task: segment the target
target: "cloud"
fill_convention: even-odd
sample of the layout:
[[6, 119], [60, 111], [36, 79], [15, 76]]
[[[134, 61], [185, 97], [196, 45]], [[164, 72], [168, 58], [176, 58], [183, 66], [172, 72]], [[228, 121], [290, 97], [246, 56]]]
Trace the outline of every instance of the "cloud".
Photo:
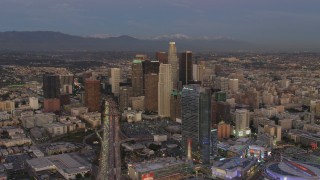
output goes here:
[[177, 39], [190, 39], [192, 38], [187, 35], [180, 33], [176, 33], [178, 34], [169, 34], [169, 35], [167, 34], [154, 37], [151, 39], [158, 40], [162, 40]]

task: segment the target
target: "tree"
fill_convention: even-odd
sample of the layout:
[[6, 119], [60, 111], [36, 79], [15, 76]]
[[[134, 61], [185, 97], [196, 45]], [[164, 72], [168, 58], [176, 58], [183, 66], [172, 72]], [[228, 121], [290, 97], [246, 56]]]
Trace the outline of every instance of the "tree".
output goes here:
[[82, 174], [78, 173], [77, 175], [76, 173], [76, 179], [82, 179], [83, 178]]
[[84, 174], [84, 177], [88, 177], [87, 178], [91, 177], [91, 173], [89, 172], [88, 172]]

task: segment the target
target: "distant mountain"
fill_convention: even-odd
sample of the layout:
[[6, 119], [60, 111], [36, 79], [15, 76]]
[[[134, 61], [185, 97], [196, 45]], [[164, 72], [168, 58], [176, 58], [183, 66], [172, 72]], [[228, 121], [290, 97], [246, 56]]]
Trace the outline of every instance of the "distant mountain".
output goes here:
[[223, 38], [219, 39], [194, 39], [181, 36], [178, 38], [168, 36], [155, 39], [139, 39], [124, 35], [125, 36], [103, 38], [95, 37], [84, 37], [65, 34], [59, 32], [43, 31], [25, 31], [21, 32], [13, 31], [8, 32], [0, 32], [0, 51], [159, 51], [157, 50], [166, 51], [168, 47], [168, 41], [172, 40], [176, 41], [177, 45], [178, 51], [188, 50], [195, 51], [239, 51], [256, 50], [256, 46], [250, 43], [236, 40]]

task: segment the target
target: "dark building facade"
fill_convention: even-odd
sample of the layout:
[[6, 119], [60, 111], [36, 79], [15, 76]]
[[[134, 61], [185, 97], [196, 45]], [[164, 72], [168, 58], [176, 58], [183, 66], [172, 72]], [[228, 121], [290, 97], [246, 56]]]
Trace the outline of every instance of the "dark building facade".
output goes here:
[[101, 97], [101, 92], [100, 81], [98, 80], [90, 79], [86, 79], [85, 82], [85, 104], [89, 111], [91, 112], [100, 111], [101, 109], [100, 101]]
[[187, 51], [182, 53], [181, 52], [181, 56], [179, 60], [179, 79], [182, 83], [182, 85], [184, 85], [188, 84], [189, 81], [192, 81], [193, 76], [192, 75], [193, 71], [192, 58], [192, 53], [191, 51]]
[[143, 74], [149, 74], [153, 73], [155, 74], [159, 74], [159, 68], [160, 64], [159, 61], [154, 61], [146, 60], [142, 62], [143, 68]]
[[205, 164], [209, 163], [210, 159], [210, 145], [211, 139], [210, 141], [211, 121], [211, 96], [210, 92], [205, 91], [198, 85], [187, 85], [183, 87], [181, 95], [182, 97], [182, 142], [183, 150], [187, 151], [188, 138], [192, 141], [192, 152], [200, 152], [200, 161]]
[[44, 97], [45, 99], [49, 99], [60, 98], [60, 77], [57, 75], [44, 75], [43, 78], [43, 89]]
[[[146, 79], [151, 73], [153, 77], [154, 76], [159, 74], [159, 65], [160, 67], [159, 61], [154, 61], [146, 60], [142, 62], [143, 68], [143, 83], [144, 81], [143, 88], [143, 93], [146, 97], [147, 96], [146, 91], [151, 88], [151, 89], [155, 87], [154, 86], [153, 84], [150, 84], [150, 78], [148, 82], [146, 82]], [[158, 84], [158, 80], [153, 79], [152, 82]], [[151, 85], [153, 87], [147, 87]], [[154, 107], [154, 106], [150, 108], [153, 109]], [[148, 95], [150, 95], [150, 90], [149, 93]], [[157, 89], [156, 90], [157, 92]]]
[[158, 110], [158, 85], [159, 75], [155, 73], [145, 74], [145, 110], [155, 112], [159, 111]]
[[142, 96], [143, 94], [143, 87], [144, 83], [143, 68], [142, 60], [133, 60], [132, 67], [132, 85], [133, 97]]
[[156, 60], [160, 62], [158, 63], [168, 64], [168, 54], [165, 52], [156, 52]]
[[205, 89], [202, 89], [200, 93], [199, 106], [199, 127], [200, 125], [199, 132], [199, 142], [201, 158], [202, 163], [207, 164], [211, 163], [210, 162], [210, 155], [212, 151], [210, 148], [211, 146], [211, 131], [212, 127], [211, 122], [211, 94], [209, 91], [205, 91]]
[[181, 92], [177, 91], [173, 91], [171, 95], [170, 102], [170, 116], [171, 120], [175, 120], [174, 121], [178, 118], [181, 119], [182, 114], [181, 113]]
[[229, 103], [225, 102], [217, 101], [213, 99], [212, 102], [212, 125], [217, 124], [222, 121], [227, 122], [225, 123], [230, 123], [231, 121], [231, 112], [230, 114], [231, 109], [231, 105]]
[[119, 109], [122, 111], [126, 109], [127, 107], [131, 107], [131, 104], [130, 99], [132, 96], [132, 87], [130, 86], [120, 86], [119, 101]]
[[60, 77], [57, 75], [47, 74], [43, 76], [43, 85], [44, 103], [44, 111], [47, 112], [56, 112], [60, 111], [60, 105], [61, 107], [60, 100]]

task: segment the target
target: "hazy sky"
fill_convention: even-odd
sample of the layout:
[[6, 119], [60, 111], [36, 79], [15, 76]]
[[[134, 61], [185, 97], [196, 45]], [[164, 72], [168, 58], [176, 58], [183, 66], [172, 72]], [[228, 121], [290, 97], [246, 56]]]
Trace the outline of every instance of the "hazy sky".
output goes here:
[[266, 43], [270, 42], [289, 43], [318, 43], [320, 40], [320, 0], [0, 0], [0, 31], [45, 30], [58, 31], [70, 34], [81, 35], [107, 34], [112, 35], [130, 35], [136, 37], [153, 37], [168, 34], [185, 34], [192, 37], [228, 37], [253, 42], [261, 42]]

